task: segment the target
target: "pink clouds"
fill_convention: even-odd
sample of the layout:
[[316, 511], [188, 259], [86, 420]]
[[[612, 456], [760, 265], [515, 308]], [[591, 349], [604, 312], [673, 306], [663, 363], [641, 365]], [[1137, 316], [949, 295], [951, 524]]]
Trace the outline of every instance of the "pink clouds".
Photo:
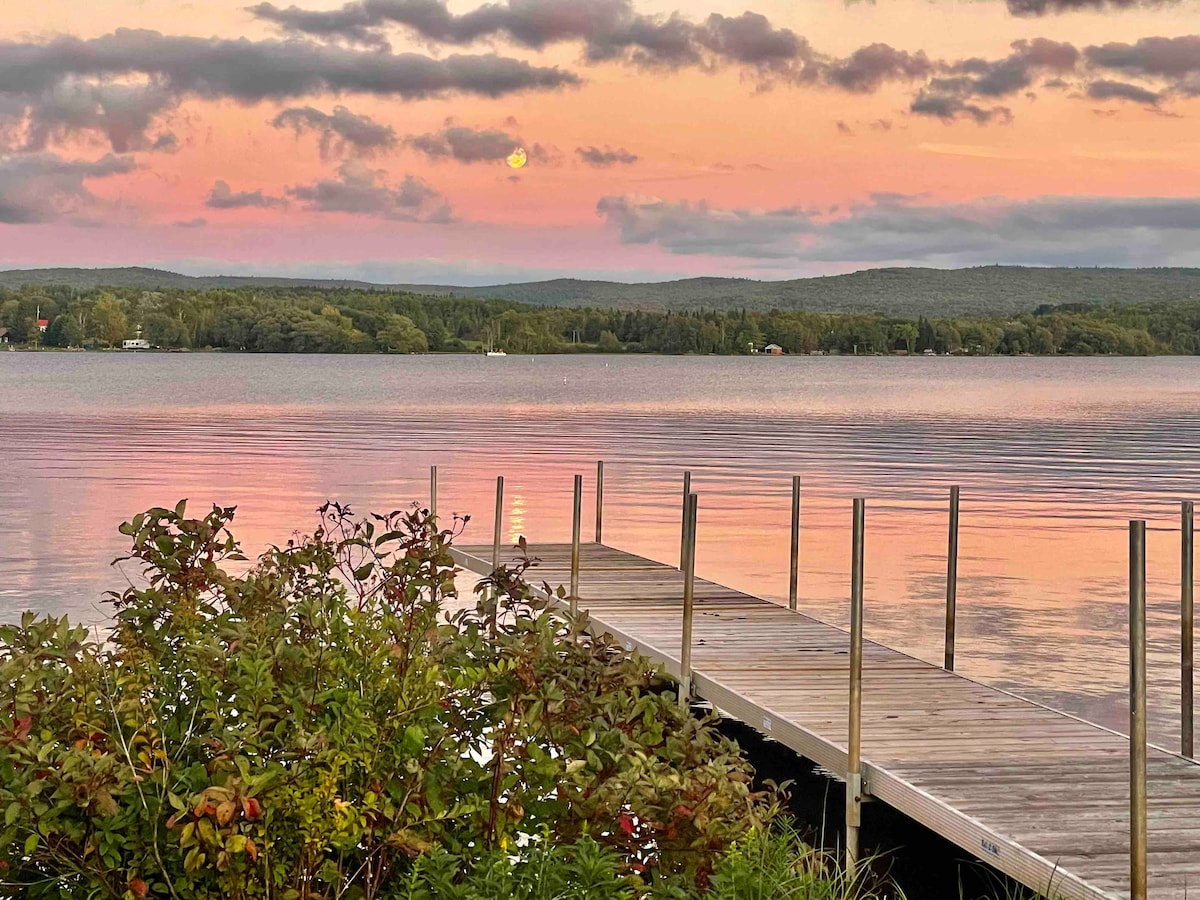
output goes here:
[[[896, 0], [908, 12], [828, 1], [817, 28], [789, 4], [768, 0], [743, 16], [714, 1], [676, 14], [662, 3], [597, 0], [455, 5], [453, 13], [429, 3], [325, 5], [306, 18], [264, 5], [256, 22], [233, 5], [213, 4], [198, 17], [180, 2], [169, 23], [130, 0], [111, 5], [116, 30], [45, 13], [38, 28], [29, 13], [0, 27], [0, 259], [5, 266], [202, 261], [205, 266], [354, 267], [367, 271], [519, 271], [785, 274], [853, 267], [862, 256], [851, 242], [819, 261], [788, 250], [790, 234], [803, 237], [812, 211], [861, 207], [874, 193], [921, 195], [923, 204], [946, 213], [999, 196], [1015, 210], [1042, 197], [1127, 198], [1133, 203], [1197, 192], [1188, 175], [1200, 136], [1192, 120], [1200, 87], [1200, 13], [1186, 8], [1081, 2], [973, 4], [944, 17], [936, 4]], [[638, 239], [650, 210], [695, 230], [692, 238]], [[530, 166], [513, 173], [502, 161], [518, 143], [530, 152]], [[699, 209], [742, 218], [733, 232]], [[1163, 262], [1192, 258], [1161, 241]], [[925, 258], [910, 245], [897, 261]]]

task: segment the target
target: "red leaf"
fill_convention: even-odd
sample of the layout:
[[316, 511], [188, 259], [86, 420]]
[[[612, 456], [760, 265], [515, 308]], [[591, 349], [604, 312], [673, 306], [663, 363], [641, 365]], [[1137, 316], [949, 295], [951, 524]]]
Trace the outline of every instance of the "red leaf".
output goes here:
[[628, 835], [633, 835], [635, 828], [633, 818], [629, 813], [623, 812], [618, 817], [618, 825], [623, 832]]

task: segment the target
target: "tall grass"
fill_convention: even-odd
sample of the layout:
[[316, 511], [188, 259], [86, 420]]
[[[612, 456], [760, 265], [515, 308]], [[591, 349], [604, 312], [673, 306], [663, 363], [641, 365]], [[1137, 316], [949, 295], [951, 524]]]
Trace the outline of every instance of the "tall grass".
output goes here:
[[851, 879], [831, 854], [813, 848], [802, 841], [793, 826], [778, 824], [768, 831], [756, 830], [738, 842], [718, 860], [709, 889], [703, 896], [717, 900], [904, 900], [900, 889], [873, 874], [873, 860], [865, 860], [859, 868], [859, 875]]

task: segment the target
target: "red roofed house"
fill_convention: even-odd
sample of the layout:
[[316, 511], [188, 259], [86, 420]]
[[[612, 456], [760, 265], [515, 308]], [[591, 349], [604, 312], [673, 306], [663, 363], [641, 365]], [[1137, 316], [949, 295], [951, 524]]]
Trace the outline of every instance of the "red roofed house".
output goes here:
[[37, 320], [39, 331], [45, 333], [46, 331], [50, 320], [40, 318]]

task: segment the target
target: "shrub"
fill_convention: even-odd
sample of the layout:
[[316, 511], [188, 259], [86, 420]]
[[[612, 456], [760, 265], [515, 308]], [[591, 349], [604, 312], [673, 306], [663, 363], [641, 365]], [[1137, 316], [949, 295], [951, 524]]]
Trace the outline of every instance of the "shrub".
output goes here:
[[315, 533], [246, 560], [231, 532], [232, 507], [189, 518], [183, 501], [173, 509], [152, 509], [120, 527], [144, 576], [138, 585], [110, 595], [114, 625], [102, 641], [64, 619], [25, 617], [0, 631], [0, 850], [6, 883], [27, 897], [322, 898], [432, 897], [431, 884], [455, 884], [461, 897], [506, 895], [484, 889], [509, 884], [515, 897], [534, 872], [558, 870], [562, 896], [622, 897], [705, 886], [721, 853], [774, 816], [774, 797], [752, 791], [749, 769], [733, 744], [677, 706], [648, 661], [586, 631], [586, 616], [571, 621], [536, 599], [525, 578], [532, 561], [500, 569], [478, 586], [476, 603], [446, 609], [456, 590], [449, 543], [465, 522], [441, 531], [423, 510], [360, 518], [336, 503], [323, 506]]

